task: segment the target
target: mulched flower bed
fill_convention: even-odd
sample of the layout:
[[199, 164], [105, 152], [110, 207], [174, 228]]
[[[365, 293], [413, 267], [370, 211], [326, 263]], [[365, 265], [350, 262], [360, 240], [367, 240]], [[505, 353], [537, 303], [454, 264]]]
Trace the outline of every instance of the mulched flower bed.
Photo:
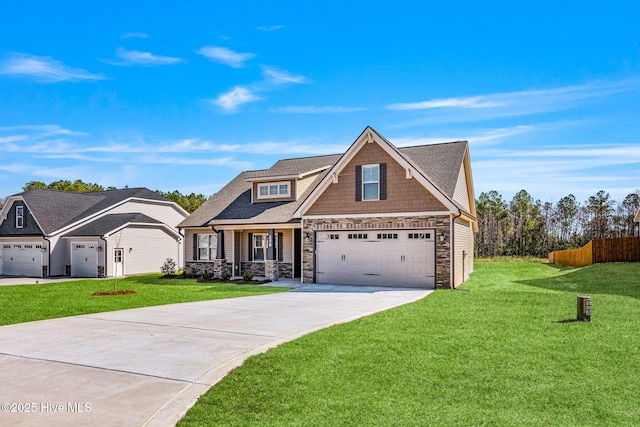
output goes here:
[[91, 295], [94, 296], [100, 296], [117, 295], [134, 294], [137, 292], [134, 290], [116, 290], [114, 291], [103, 291], [95, 292]]

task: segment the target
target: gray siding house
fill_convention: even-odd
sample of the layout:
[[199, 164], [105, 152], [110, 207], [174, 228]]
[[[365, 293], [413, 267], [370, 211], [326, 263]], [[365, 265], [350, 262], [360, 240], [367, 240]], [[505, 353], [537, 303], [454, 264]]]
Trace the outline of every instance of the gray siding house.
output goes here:
[[160, 271], [165, 258], [173, 258], [182, 267], [182, 238], [176, 226], [188, 216], [187, 212], [175, 203], [144, 187], [100, 192], [75, 193], [42, 189], [31, 190], [8, 197], [0, 213], [0, 275], [36, 277], [57, 276], [86, 277], [109, 277]]
[[468, 143], [464, 141], [398, 148], [368, 126], [344, 154], [279, 160], [269, 169], [243, 172], [178, 225], [185, 235], [185, 270], [187, 274], [240, 275], [245, 271], [274, 280], [281, 278], [299, 278], [302, 282], [413, 287], [454, 287], [466, 280], [473, 269], [474, 234], [477, 224]]

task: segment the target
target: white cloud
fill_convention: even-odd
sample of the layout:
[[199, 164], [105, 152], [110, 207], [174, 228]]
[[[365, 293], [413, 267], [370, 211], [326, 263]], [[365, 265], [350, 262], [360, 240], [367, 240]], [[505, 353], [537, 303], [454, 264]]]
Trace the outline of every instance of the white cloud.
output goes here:
[[283, 84], [290, 84], [288, 83], [298, 84], [307, 83], [308, 79], [301, 75], [294, 75], [285, 70], [279, 70], [271, 67], [263, 66], [263, 74], [267, 83], [278, 85]]
[[350, 113], [364, 111], [367, 109], [360, 107], [331, 106], [290, 106], [288, 107], [276, 107], [268, 109], [272, 112], [279, 113], [308, 114], [321, 114], [344, 113]]
[[477, 121], [499, 118], [520, 116], [573, 109], [617, 93], [635, 91], [640, 90], [640, 80], [634, 79], [617, 81], [601, 81], [578, 85], [549, 89], [539, 89], [491, 94], [467, 97], [442, 98], [410, 103], [395, 103], [387, 105], [385, 109], [399, 111], [414, 111], [428, 110], [428, 115], [410, 122], [399, 125], [402, 126], [432, 123]]
[[281, 29], [282, 27], [283, 29], [283, 25], [273, 25], [271, 26], [258, 26], [257, 29], [261, 31], [269, 32]]
[[60, 62], [49, 57], [45, 57], [25, 54], [20, 53], [16, 53], [2, 63], [0, 63], [0, 74], [20, 75], [34, 77], [36, 80], [47, 83], [52, 83], [65, 81], [86, 80], [102, 80], [106, 78], [101, 74], [95, 74], [82, 69], [69, 67]]
[[231, 90], [210, 101], [212, 104], [216, 105], [229, 112], [236, 111], [238, 107], [247, 103], [261, 100], [262, 98], [258, 96], [250, 89], [240, 86], [236, 86]]
[[184, 61], [180, 58], [166, 56], [156, 55], [149, 52], [143, 52], [135, 50], [127, 50], [123, 48], [119, 48], [116, 51], [116, 55], [122, 60], [118, 61], [112, 61], [108, 60], [102, 61], [111, 65], [122, 66], [142, 65], [145, 66], [168, 65], [176, 64]]
[[125, 39], [134, 38], [147, 38], [149, 37], [147, 33], [137, 32], [126, 32], [121, 35], [121, 38]]
[[250, 53], [241, 53], [235, 52], [230, 49], [224, 47], [206, 46], [198, 50], [197, 53], [206, 57], [211, 60], [227, 65], [234, 68], [242, 68], [245, 62], [257, 55]]
[[416, 110], [436, 108], [454, 107], [461, 108], [492, 108], [501, 106], [505, 104], [493, 101], [483, 101], [481, 97], [477, 96], [478, 97], [438, 99], [413, 103], [401, 103], [391, 104], [385, 107], [390, 110]]

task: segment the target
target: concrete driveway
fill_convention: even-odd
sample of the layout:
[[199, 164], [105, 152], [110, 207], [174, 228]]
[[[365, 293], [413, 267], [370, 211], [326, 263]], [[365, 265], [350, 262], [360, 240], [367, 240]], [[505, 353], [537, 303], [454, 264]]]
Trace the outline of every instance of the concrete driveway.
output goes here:
[[33, 322], [0, 327], [0, 426], [33, 426], [54, 425], [77, 426], [173, 426], [203, 393], [251, 355], [263, 352], [307, 333], [421, 299], [433, 291], [428, 290], [310, 285], [285, 293], [220, 300], [159, 306]]

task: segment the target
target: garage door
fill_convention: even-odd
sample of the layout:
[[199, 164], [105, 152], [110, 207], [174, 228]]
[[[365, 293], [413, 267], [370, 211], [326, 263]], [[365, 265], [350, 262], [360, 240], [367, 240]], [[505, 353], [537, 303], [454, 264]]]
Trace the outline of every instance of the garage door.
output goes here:
[[3, 244], [2, 251], [2, 274], [15, 276], [42, 277], [43, 253], [41, 249], [42, 245], [36, 244], [13, 243], [9, 244]]
[[97, 243], [72, 243], [71, 275], [74, 277], [97, 277], [97, 266], [98, 262]]
[[407, 287], [435, 287], [435, 230], [392, 230], [316, 232], [316, 283], [323, 283]]

